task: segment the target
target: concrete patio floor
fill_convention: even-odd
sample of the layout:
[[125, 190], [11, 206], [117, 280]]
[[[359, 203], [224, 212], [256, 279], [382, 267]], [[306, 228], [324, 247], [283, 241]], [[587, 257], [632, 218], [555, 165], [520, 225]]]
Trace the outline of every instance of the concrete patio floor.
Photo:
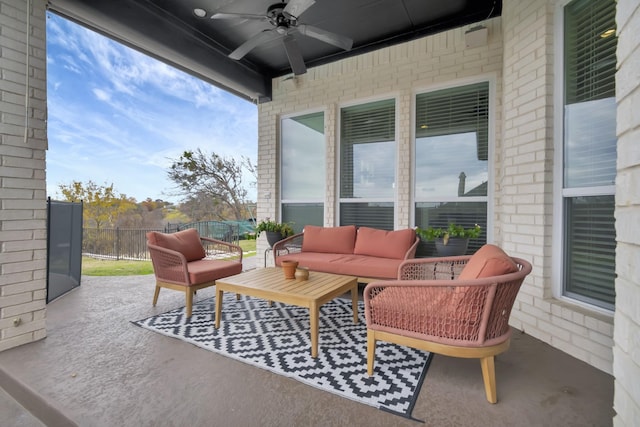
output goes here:
[[[117, 426], [488, 426], [612, 426], [613, 408], [613, 377], [590, 366], [525, 334], [515, 331], [510, 350], [496, 359], [498, 403], [493, 406], [486, 401], [479, 362], [435, 355], [413, 411], [413, 417], [425, 423], [407, 419], [322, 391], [301, 383], [135, 326], [129, 322], [185, 305], [184, 294], [162, 289], [157, 307], [151, 306], [154, 284], [154, 276], [104, 277], [83, 276], [81, 287], [47, 305], [47, 339], [0, 352], [0, 425], [25, 427], [46, 425]], [[196, 300], [214, 296], [214, 287], [198, 292]]]

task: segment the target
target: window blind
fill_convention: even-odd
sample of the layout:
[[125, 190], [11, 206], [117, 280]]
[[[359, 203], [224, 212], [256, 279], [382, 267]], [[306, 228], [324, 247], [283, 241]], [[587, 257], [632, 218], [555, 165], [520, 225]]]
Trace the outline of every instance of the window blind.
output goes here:
[[595, 100], [615, 96], [616, 47], [617, 43], [615, 17], [616, 2], [612, 0], [574, 0], [565, 8], [565, 103], [570, 104]]
[[324, 131], [324, 112], [315, 112], [310, 114], [286, 118], [281, 121], [281, 209], [282, 221], [291, 224], [295, 232], [301, 232], [306, 224], [323, 225], [324, 207], [324, 196], [326, 173], [325, 161], [326, 155], [326, 147]]
[[420, 94], [416, 96], [416, 138], [473, 132], [477, 134], [477, 152], [478, 160], [487, 160], [488, 156], [489, 86], [488, 81], [480, 83]]
[[393, 229], [394, 225], [396, 146], [395, 140], [396, 126], [395, 99], [390, 99], [341, 108], [340, 142], [340, 225], [354, 224], [360, 226], [365, 225], [378, 228]]
[[617, 149], [615, 87], [616, 55], [615, 15], [616, 7], [615, 0], [574, 0], [564, 8], [564, 96], [565, 100], [564, 117], [564, 188], [583, 188], [581, 196], [564, 196], [564, 292], [567, 296], [612, 310], [615, 302], [615, 250], [616, 246], [613, 185], [615, 181]]
[[569, 295], [585, 298], [597, 305], [612, 309], [615, 302], [615, 254], [616, 240], [614, 214], [614, 196], [594, 196], [590, 197], [578, 197], [567, 199], [566, 206], [568, 220], [566, 226], [567, 255], [566, 278], [566, 290]]
[[391, 141], [395, 140], [395, 99], [390, 99], [344, 108], [341, 111], [341, 142], [343, 146], [347, 146], [351, 144], [386, 141]]

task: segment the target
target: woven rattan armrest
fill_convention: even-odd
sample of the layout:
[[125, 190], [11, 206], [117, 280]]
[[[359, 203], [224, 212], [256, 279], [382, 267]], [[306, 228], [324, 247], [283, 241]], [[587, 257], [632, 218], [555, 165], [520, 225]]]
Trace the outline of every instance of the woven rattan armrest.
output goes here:
[[184, 255], [180, 252], [163, 247], [151, 244], [148, 244], [148, 249], [151, 255], [152, 262], [154, 267], [154, 272], [157, 279], [163, 280], [174, 283], [188, 283], [189, 281], [187, 261]]
[[225, 258], [225, 255], [236, 257], [237, 256], [239, 262], [242, 262], [243, 251], [241, 247], [237, 245], [227, 242], [220, 240], [207, 237], [200, 237], [204, 248], [208, 258], [212, 257], [219, 258]]
[[274, 265], [277, 265], [276, 260], [279, 255], [285, 254], [298, 253], [302, 251], [303, 233], [299, 233], [281, 240], [274, 244], [272, 249], [274, 260]]

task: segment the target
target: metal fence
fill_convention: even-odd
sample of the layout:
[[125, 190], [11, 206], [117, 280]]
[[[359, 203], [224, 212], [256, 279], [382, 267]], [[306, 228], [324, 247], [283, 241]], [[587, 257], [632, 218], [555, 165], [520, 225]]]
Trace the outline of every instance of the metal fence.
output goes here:
[[82, 254], [88, 256], [112, 259], [146, 260], [150, 259], [147, 247], [146, 233], [150, 231], [173, 232], [195, 227], [201, 236], [213, 238], [232, 243], [237, 243], [239, 235], [238, 225], [212, 221], [201, 222], [186, 224], [172, 224], [162, 229], [150, 229], [106, 228], [101, 229], [91, 228], [83, 228]]

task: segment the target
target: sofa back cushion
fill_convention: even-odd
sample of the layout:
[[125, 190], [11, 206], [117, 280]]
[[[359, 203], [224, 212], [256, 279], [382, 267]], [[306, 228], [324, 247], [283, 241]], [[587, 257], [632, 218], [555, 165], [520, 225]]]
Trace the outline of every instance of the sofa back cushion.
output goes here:
[[304, 226], [304, 234], [302, 248], [303, 252], [335, 253], [340, 254], [353, 254], [354, 246], [356, 235], [356, 230], [355, 226], [322, 227], [310, 225]]
[[517, 272], [518, 268], [515, 262], [499, 247], [491, 244], [486, 244], [477, 251], [471, 257], [458, 277], [461, 280], [481, 278], [496, 276]]
[[187, 229], [185, 230], [169, 234], [151, 231], [146, 234], [149, 243], [182, 253], [188, 262], [203, 259], [206, 255], [204, 248], [201, 242], [200, 237], [196, 229]]
[[414, 229], [406, 229], [393, 231], [389, 231], [365, 227], [360, 227], [357, 234], [354, 252], [354, 254], [396, 259], [404, 259], [407, 252], [415, 242], [416, 237]]

